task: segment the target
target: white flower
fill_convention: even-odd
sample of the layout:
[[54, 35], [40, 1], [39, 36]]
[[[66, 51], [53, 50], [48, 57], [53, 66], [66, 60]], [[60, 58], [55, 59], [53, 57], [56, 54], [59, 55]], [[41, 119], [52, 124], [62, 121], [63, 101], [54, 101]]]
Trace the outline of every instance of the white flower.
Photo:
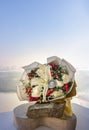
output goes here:
[[[41, 78], [33, 78], [33, 79], [31, 79], [31, 86], [35, 86], [35, 87], [33, 87], [33, 89], [32, 89], [32, 95], [33, 97], [40, 97], [41, 94], [42, 84], [44, 84], [42, 83], [43, 80]], [[35, 85], [36, 85], [36, 86]]]
[[31, 86], [32, 86], [39, 85], [37, 86], [42, 85], [43, 81], [41, 78], [35, 78], [31, 79]]
[[[44, 89], [43, 89], [43, 100], [46, 101], [46, 94], [48, 89], [48, 83], [52, 78], [50, 73], [50, 66], [49, 65], [41, 65], [38, 70], [36, 72], [38, 74], [38, 76], [40, 76], [40, 78], [36, 78], [31, 81], [31, 85], [37, 85], [40, 86], [42, 88], [43, 87]], [[39, 92], [38, 91], [35, 91], [36, 93], [34, 94], [34, 92], [33, 93], [32, 95], [34, 95], [35, 96], [36, 95], [37, 96], [38, 95], [39, 96], [41, 92], [40, 92], [40, 89]], [[34, 91], [34, 90], [33, 90]]]
[[62, 90], [58, 90], [60, 91], [55, 91], [50, 95], [52, 95], [56, 98], [57, 97], [65, 95], [64, 94]]
[[33, 88], [32, 91], [32, 97], [40, 97], [41, 93], [41, 87], [39, 86], [37, 86]]
[[41, 65], [37, 71], [35, 72], [44, 80], [46, 81], [44, 82], [47, 82], [52, 79], [50, 72], [50, 66], [48, 65]]
[[70, 80], [70, 78], [68, 74], [64, 74], [62, 77], [63, 83], [65, 84], [69, 82]]
[[54, 80], [56, 81], [56, 86], [58, 87], [62, 87], [64, 85], [63, 81]]

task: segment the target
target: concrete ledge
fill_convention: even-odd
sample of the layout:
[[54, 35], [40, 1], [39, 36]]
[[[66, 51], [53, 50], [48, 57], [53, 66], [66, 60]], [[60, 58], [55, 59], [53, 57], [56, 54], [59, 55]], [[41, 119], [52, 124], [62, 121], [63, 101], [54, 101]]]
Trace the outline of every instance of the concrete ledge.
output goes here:
[[63, 120], [59, 118], [44, 117], [36, 119], [31, 119], [26, 116], [26, 113], [29, 106], [29, 103], [25, 104], [23, 104], [17, 107], [13, 110], [14, 116], [14, 123], [17, 129], [20, 130], [34, 130], [39, 127], [41, 126], [45, 126], [51, 128], [55, 130], [75, 130], [76, 126], [76, 121], [77, 123], [76, 119], [76, 115], [75, 117], [74, 113], [72, 117], [69, 117], [65, 120]]

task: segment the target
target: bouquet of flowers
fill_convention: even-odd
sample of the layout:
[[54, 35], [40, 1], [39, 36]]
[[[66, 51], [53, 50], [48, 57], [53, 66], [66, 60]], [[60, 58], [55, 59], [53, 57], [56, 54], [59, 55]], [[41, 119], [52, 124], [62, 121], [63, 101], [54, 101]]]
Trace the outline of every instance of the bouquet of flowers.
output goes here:
[[59, 57], [54, 56], [53, 57], [49, 57], [46, 64], [41, 64], [37, 62], [35, 62], [29, 65], [22, 67], [24, 68], [24, 72], [22, 76], [20, 81], [20, 85], [17, 87], [17, 91], [18, 95], [21, 100], [27, 100], [31, 102], [33, 101], [40, 102], [40, 103], [53, 101], [59, 99], [65, 98], [66, 96], [72, 89], [74, 81], [75, 68], [69, 63], [66, 60], [58, 58]]

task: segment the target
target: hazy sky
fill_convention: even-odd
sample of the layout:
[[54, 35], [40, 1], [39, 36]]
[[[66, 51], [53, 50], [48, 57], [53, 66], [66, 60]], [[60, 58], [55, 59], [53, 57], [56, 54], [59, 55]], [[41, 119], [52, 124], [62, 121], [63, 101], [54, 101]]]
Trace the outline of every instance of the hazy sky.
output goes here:
[[30, 63], [36, 60], [36, 61], [43, 62], [41, 63], [46, 62], [46, 57], [49, 57], [54, 55], [58, 56], [67, 60], [77, 68], [82, 69], [89, 69], [89, 57], [88, 59], [89, 53], [89, 0], [0, 0], [0, 65], [7, 66], [22, 66]]

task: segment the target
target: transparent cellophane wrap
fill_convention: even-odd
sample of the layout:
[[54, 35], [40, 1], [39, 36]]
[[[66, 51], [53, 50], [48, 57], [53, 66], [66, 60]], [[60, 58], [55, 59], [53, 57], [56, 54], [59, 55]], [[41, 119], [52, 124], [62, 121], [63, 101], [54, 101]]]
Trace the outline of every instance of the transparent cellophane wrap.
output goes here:
[[[18, 86], [17, 87], [17, 94], [19, 98], [21, 101], [26, 100], [30, 102], [32, 102], [37, 103], [35, 102], [40, 102], [40, 97], [38, 101], [30, 100], [29, 101], [29, 96], [27, 92], [26, 94], [26, 85], [30, 83], [31, 91], [30, 96], [35, 96], [37, 99], [37, 95], [39, 97], [41, 94], [42, 96], [41, 102], [62, 102], [66, 101], [66, 103], [63, 116], [67, 115], [68, 116], [72, 116], [71, 102], [72, 97], [76, 95], [76, 91], [75, 74], [76, 70], [75, 69], [71, 64], [64, 59], [62, 59], [56, 56], [52, 56], [52, 57], [47, 58], [47, 63], [43, 65], [43, 64], [36, 62], [33, 63], [29, 65], [23, 67], [24, 71], [21, 78]], [[67, 78], [66, 75], [63, 77], [66, 77], [68, 81], [68, 83], [65, 81], [67, 80], [62, 78], [63, 81], [64, 79], [64, 83], [59, 81], [58, 82], [56, 77], [56, 79], [51, 76], [49, 70], [50, 72], [50, 63], [54, 63], [56, 65], [61, 67], [59, 68], [66, 68], [67, 70]], [[37, 75], [38, 73], [39, 77], [34, 77], [29, 80], [29, 78], [27, 74], [31, 73], [31, 71], [37, 69], [35, 68], [39, 68], [37, 70]], [[55, 90], [52, 94], [47, 97], [47, 95], [48, 91], [56, 89], [54, 86], [51, 86], [51, 81], [54, 82], [55, 82], [55, 86], [57, 85], [57, 91]], [[68, 85], [66, 90], [62, 92], [63, 88], [70, 82], [71, 82], [71, 85], [68, 89]], [[39, 82], [39, 78], [40, 76], [41, 80]], [[31, 85], [35, 86], [36, 87], [32, 87]], [[63, 87], [62, 84], [59, 83], [63, 83]], [[51, 98], [48, 97], [52, 96], [51, 97]], [[65, 74], [64, 72], [63, 75]], [[35, 99], [34, 97], [33, 99]]]

